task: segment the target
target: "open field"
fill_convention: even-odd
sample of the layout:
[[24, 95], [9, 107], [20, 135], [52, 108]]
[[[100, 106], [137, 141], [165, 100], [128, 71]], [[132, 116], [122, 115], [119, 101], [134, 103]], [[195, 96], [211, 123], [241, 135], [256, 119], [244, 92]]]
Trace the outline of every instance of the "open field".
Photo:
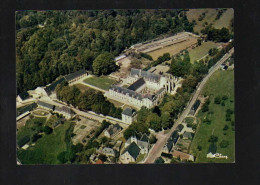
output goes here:
[[54, 129], [53, 133], [49, 135], [45, 135], [37, 141], [35, 145], [30, 147], [26, 150], [19, 150], [17, 155], [22, 164], [59, 164], [59, 162], [57, 158], [58, 154], [66, 150], [66, 144], [64, 140], [65, 138], [66, 130], [70, 127], [71, 123], [72, 122], [66, 122], [62, 125]]
[[[220, 29], [218, 28], [226, 27], [230, 29], [230, 21], [234, 16], [233, 12], [235, 11], [233, 9], [229, 9], [225, 12], [224, 12], [220, 18], [220, 19], [215, 21], [215, 19], [217, 15], [217, 10], [215, 9], [208, 8], [206, 9], [190, 9], [187, 13], [187, 17], [189, 21], [195, 20], [197, 24], [194, 26], [194, 30], [195, 32], [199, 32], [206, 27], [204, 25], [206, 21], [208, 24], [212, 23], [214, 27]], [[203, 14], [205, 11], [205, 17], [202, 21], [198, 21], [199, 16]]]
[[210, 41], [208, 42], [204, 42], [199, 46], [189, 51], [189, 52], [191, 63], [193, 63], [197, 60], [201, 59], [203, 57], [208, 54], [209, 49], [214, 48], [216, 48], [220, 45], [218, 44]]
[[95, 86], [104, 90], [108, 90], [111, 85], [116, 83], [117, 82], [113, 79], [111, 79], [105, 76], [101, 76], [99, 77], [93, 76], [95, 77], [91, 77], [84, 80], [85, 83]]
[[82, 92], [84, 92], [90, 89], [91, 88], [87, 86], [82, 84], [75, 84], [76, 87]]
[[[202, 94], [210, 97], [209, 111], [205, 112], [199, 111], [197, 117], [200, 121], [194, 138], [191, 145], [190, 153], [196, 157], [196, 161], [194, 161], [198, 163], [205, 162], [235, 162], [235, 136], [234, 127], [230, 121], [226, 121], [226, 110], [230, 109], [234, 111], [234, 71], [225, 71], [217, 70], [213, 75], [203, 89]], [[217, 149], [217, 153], [221, 153], [223, 155], [227, 155], [229, 159], [210, 159], [206, 158], [208, 151], [210, 143], [208, 140], [212, 134], [218, 137], [218, 141], [216, 143]], [[228, 96], [227, 100], [220, 100], [226, 105], [216, 104], [214, 102], [214, 98], [218, 96], [223, 97], [223, 95]], [[225, 148], [221, 148], [220, 144], [223, 139], [229, 142], [229, 145]], [[211, 123], [206, 123], [202, 121], [207, 118], [207, 119], [211, 120]], [[234, 115], [233, 113], [230, 120], [234, 121]], [[196, 148], [199, 146], [203, 147], [201, 151]], [[225, 131], [223, 128], [227, 125], [228, 127]]]
[[231, 29], [231, 24], [230, 26], [231, 21], [234, 16], [234, 9], [228, 9], [228, 10], [224, 12], [220, 18], [221, 19], [216, 20], [213, 25], [213, 27], [218, 28], [216, 29], [220, 29], [224, 27], [225, 27], [229, 29]]
[[174, 55], [187, 48], [191, 46], [192, 45], [197, 43], [197, 38], [193, 37], [188, 37], [190, 38], [185, 41], [166, 47], [150, 52], [146, 53], [152, 56], [153, 60], [157, 60], [158, 57], [163, 55], [163, 54], [168, 52], [169, 53], [171, 54], [169, 55]]

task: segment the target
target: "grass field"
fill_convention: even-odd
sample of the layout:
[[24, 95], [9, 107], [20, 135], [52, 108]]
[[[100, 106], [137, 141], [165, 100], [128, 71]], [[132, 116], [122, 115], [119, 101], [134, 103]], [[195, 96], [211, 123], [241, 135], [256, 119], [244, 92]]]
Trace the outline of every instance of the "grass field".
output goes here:
[[99, 77], [93, 76], [95, 77], [86, 78], [84, 81], [85, 83], [95, 86], [104, 90], [108, 90], [111, 85], [116, 83], [117, 82], [113, 79], [111, 79], [105, 76], [101, 76]]
[[146, 53], [152, 56], [153, 60], [157, 60], [158, 57], [163, 55], [165, 53], [170, 53], [170, 55], [174, 55], [185, 49], [193, 44], [197, 43], [197, 38], [191, 37], [189, 37], [191, 38], [183, 42], [172, 45], [167, 47], [150, 52]]
[[57, 158], [58, 154], [66, 150], [66, 144], [64, 140], [66, 131], [70, 126], [72, 122], [65, 122], [64, 124], [54, 129], [53, 133], [49, 135], [45, 135], [37, 141], [35, 145], [30, 147], [26, 150], [19, 150], [17, 155], [22, 164], [59, 164], [59, 162]]
[[[202, 94], [210, 97], [209, 111], [204, 113], [201, 110], [198, 114], [197, 117], [200, 121], [199, 125], [197, 129], [196, 133], [191, 145], [190, 153], [196, 157], [196, 161], [194, 161], [198, 163], [209, 162], [216, 162], [214, 163], [223, 162], [235, 162], [235, 135], [234, 128], [231, 123], [231, 121], [226, 121], [226, 111], [228, 108], [234, 110], [234, 71], [225, 71], [217, 70], [209, 80], [203, 89]], [[208, 141], [213, 132], [216, 137], [218, 137], [218, 141], [216, 142], [217, 148], [217, 153], [221, 153], [223, 155], [227, 155], [229, 159], [210, 159], [206, 158], [206, 157], [210, 143]], [[215, 97], [225, 95], [229, 98], [223, 102], [225, 102], [225, 107], [220, 104], [215, 104], [214, 101]], [[221, 148], [219, 143], [223, 140], [227, 140], [230, 144], [225, 148]], [[202, 121], [207, 117], [211, 120], [211, 124], [208, 124]], [[223, 129], [225, 125], [228, 125], [228, 129], [224, 131]], [[203, 147], [201, 151], [196, 148], [199, 146]], [[231, 119], [234, 120], [234, 115], [233, 113]]]
[[216, 43], [210, 41], [208, 42], [204, 42], [199, 46], [189, 51], [189, 52], [191, 63], [193, 63], [197, 60], [201, 59], [203, 57], [208, 54], [209, 49], [218, 47], [219, 45]]
[[[220, 18], [220, 19], [215, 21], [215, 19], [217, 15], [217, 10], [212, 8], [208, 8], [206, 9], [190, 9], [187, 13], [187, 17], [189, 21], [195, 20], [197, 24], [194, 26], [194, 30], [195, 32], [199, 32], [203, 29], [206, 28], [202, 25], [206, 22], [209, 24], [212, 23], [214, 27], [220, 29], [218, 28], [226, 27], [230, 29], [230, 22], [231, 20], [234, 16], [234, 11], [233, 9], [229, 9], [225, 12], [224, 12]], [[199, 16], [205, 12], [206, 16], [205, 17], [202, 21], [198, 21]]]
[[234, 16], [234, 9], [228, 9], [228, 10], [224, 12], [220, 18], [221, 19], [216, 20], [213, 25], [213, 27], [218, 28], [216, 29], [221, 29], [223, 27], [227, 27], [225, 28], [231, 29], [230, 25], [231, 21]]
[[79, 88], [80, 91], [83, 92], [84, 92], [90, 89], [88, 86], [81, 84], [75, 84], [76, 87]]

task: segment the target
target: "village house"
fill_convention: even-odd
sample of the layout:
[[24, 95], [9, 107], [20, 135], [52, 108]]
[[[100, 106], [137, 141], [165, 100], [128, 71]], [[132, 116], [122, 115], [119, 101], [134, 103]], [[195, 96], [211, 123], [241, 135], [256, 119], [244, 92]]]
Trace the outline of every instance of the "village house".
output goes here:
[[75, 112], [69, 108], [65, 106], [60, 107], [56, 106], [54, 110], [55, 114], [56, 113], [62, 114], [66, 119], [71, 119], [75, 114]]
[[132, 123], [134, 120], [136, 116], [136, 112], [135, 110], [130, 108], [126, 108], [122, 113], [122, 121], [127, 124], [132, 124]]
[[174, 131], [170, 138], [168, 139], [164, 147], [163, 148], [163, 152], [166, 153], [170, 153], [177, 142], [179, 137], [178, 133], [176, 132], [178, 131]]
[[147, 135], [145, 134], [139, 139], [141, 140], [137, 139], [137, 137], [136, 136], [132, 136], [129, 138], [128, 139], [125, 143], [125, 147], [124, 145], [125, 148], [129, 146], [131, 143], [135, 142], [140, 149], [140, 153], [143, 154], [148, 153], [150, 148], [149, 139]]
[[140, 153], [140, 149], [135, 142], [133, 142], [128, 146], [126, 147], [123, 153], [122, 153], [120, 157], [120, 161], [123, 163], [126, 163], [135, 162], [138, 157]]
[[185, 131], [183, 135], [183, 139], [190, 139], [191, 140], [193, 138], [194, 134], [190, 132]]
[[194, 162], [194, 156], [191, 155], [180, 151], [174, 150], [172, 154], [174, 158], [178, 158], [182, 161], [190, 161]]
[[104, 147], [104, 148], [99, 150], [98, 152], [102, 154], [107, 156], [108, 157], [115, 157], [115, 152], [112, 148]]
[[30, 112], [36, 108], [37, 106], [37, 104], [35, 103], [33, 103], [29, 105], [24, 107], [25, 108], [22, 108], [18, 111], [16, 113], [16, 120], [18, 121], [23, 118], [30, 114]]
[[118, 124], [114, 124], [116, 125], [111, 124], [106, 130], [105, 128], [104, 134], [106, 137], [111, 138], [112, 137], [122, 130], [122, 127]]

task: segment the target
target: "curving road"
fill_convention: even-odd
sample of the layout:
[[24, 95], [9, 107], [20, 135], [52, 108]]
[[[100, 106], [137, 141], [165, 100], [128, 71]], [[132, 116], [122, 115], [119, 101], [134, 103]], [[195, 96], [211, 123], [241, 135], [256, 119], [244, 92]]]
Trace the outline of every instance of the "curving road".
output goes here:
[[209, 72], [199, 84], [199, 85], [192, 98], [186, 107], [186, 108], [178, 118], [173, 126], [167, 134], [162, 134], [164, 133], [160, 132], [157, 134], [156, 135], [158, 140], [157, 141], [151, 150], [150, 150], [148, 155], [144, 163], [154, 163], [155, 159], [160, 156], [164, 145], [165, 145], [170, 136], [174, 131], [178, 125], [182, 123], [184, 119], [189, 113], [191, 109], [191, 108], [197, 99], [202, 89], [208, 80], [216, 70], [218, 70], [221, 64], [229, 58], [234, 52], [234, 48], [232, 48], [229, 52], [224, 55], [209, 71]]

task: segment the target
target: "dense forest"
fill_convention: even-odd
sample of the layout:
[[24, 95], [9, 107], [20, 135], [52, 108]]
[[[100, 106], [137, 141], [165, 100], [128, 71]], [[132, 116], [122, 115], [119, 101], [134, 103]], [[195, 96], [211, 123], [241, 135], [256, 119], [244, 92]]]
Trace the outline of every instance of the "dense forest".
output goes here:
[[111, 53], [113, 57], [118, 55], [126, 48], [133, 44], [151, 39], [162, 34], [174, 34], [184, 30], [193, 32], [194, 22], [190, 23], [184, 10], [103, 10], [101, 11], [20, 11], [16, 12], [16, 47], [17, 69], [17, 93], [36, 88], [38, 86], [43, 86], [51, 82], [61, 75], [67, 74], [83, 68], [93, 71], [92, 65], [94, 60], [105, 52]]

